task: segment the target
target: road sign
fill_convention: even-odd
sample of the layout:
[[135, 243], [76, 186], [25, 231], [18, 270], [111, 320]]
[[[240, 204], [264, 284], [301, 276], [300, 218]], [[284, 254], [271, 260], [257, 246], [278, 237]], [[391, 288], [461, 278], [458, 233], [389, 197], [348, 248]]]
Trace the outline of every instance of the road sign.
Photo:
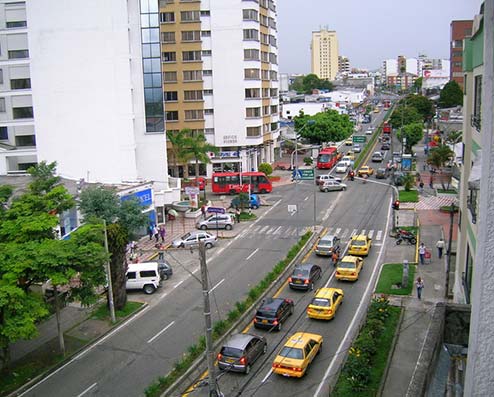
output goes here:
[[353, 143], [365, 143], [366, 141], [366, 136], [364, 135], [353, 135]]
[[207, 210], [208, 213], [215, 213], [224, 214], [226, 212], [225, 208], [219, 207], [208, 207]]
[[200, 192], [200, 188], [198, 187], [186, 186], [184, 190], [187, 195], [198, 195]]
[[313, 180], [314, 178], [314, 169], [298, 169], [298, 170], [294, 170], [292, 174], [293, 178], [299, 180]]

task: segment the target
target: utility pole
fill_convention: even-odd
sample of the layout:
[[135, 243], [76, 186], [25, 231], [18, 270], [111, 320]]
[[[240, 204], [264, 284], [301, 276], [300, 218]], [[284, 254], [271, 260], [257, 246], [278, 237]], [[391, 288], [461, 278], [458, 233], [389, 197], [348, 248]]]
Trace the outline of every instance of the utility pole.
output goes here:
[[449, 295], [449, 275], [450, 271], [451, 255], [452, 245], [453, 233], [454, 215], [456, 208], [455, 210], [455, 205], [453, 202], [450, 207], [450, 222], [449, 237], [447, 255], [448, 255], [446, 264], [446, 268], [445, 293], [445, 298], [448, 299]]
[[[108, 259], [105, 264], [105, 268], [107, 277], [108, 287], [108, 300], [111, 319], [111, 322], [114, 323], [116, 322], [115, 310], [114, 305], [113, 292], [111, 274], [110, 263]], [[106, 220], [103, 219], [104, 231], [104, 240], [105, 250], [106, 254], [109, 254], [108, 244]]]
[[209, 397], [218, 397], [216, 382], [212, 336], [211, 314], [209, 296], [209, 290], [207, 273], [206, 254], [206, 250], [204, 242], [202, 240], [199, 244], [200, 265], [202, 289], [204, 302], [204, 310], [206, 345], [206, 355], [208, 371], [208, 375]]

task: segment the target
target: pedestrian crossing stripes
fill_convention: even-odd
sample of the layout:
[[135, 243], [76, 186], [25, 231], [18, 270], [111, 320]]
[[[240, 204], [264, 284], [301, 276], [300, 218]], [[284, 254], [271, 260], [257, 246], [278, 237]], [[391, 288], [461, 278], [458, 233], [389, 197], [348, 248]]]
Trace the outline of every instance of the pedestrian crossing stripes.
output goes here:
[[[243, 231], [239, 237], [243, 239], [259, 239], [259, 238], [272, 240], [281, 239], [291, 239], [297, 237], [297, 230], [300, 237], [304, 235], [308, 230], [312, 230], [310, 226], [299, 227], [293, 226], [263, 225], [256, 225]], [[384, 230], [364, 229], [354, 229], [338, 227], [332, 227], [327, 230], [327, 233], [336, 235], [342, 239], [349, 239], [355, 235], [367, 235], [374, 241], [383, 241]]]
[[431, 196], [421, 196], [419, 203], [409, 203], [405, 202], [400, 203], [400, 208], [403, 209], [429, 210], [435, 210], [439, 209], [444, 206], [450, 206], [452, 202], [458, 203], [456, 198], [443, 197]]

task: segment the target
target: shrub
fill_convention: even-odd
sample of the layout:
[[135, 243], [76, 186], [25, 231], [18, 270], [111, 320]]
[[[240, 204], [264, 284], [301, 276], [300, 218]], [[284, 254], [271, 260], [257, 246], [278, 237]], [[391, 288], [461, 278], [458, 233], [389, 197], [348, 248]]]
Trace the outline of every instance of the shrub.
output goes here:
[[306, 166], [309, 166], [313, 164], [313, 159], [310, 157], [304, 157], [303, 161]]
[[362, 353], [359, 349], [352, 347], [349, 352], [349, 355], [346, 363], [344, 372], [347, 379], [351, 386], [352, 390], [356, 392], [360, 391], [365, 390], [369, 381], [370, 377], [370, 371], [369, 364], [367, 356]]
[[268, 176], [272, 174], [273, 170], [271, 164], [267, 163], [261, 163], [260, 165], [259, 163], [258, 169], [259, 171], [264, 173]]

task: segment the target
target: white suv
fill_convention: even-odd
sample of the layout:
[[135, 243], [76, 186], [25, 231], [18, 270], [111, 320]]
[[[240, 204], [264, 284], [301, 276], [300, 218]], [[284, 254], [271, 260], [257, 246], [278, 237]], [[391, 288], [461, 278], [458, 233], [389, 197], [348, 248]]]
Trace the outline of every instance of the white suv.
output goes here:
[[153, 294], [161, 285], [161, 279], [159, 271], [159, 266], [157, 262], [145, 262], [141, 263], [132, 263], [128, 265], [128, 269], [126, 275], [127, 280], [126, 283], [126, 289], [130, 290], [135, 289], [142, 289], [147, 294]]

